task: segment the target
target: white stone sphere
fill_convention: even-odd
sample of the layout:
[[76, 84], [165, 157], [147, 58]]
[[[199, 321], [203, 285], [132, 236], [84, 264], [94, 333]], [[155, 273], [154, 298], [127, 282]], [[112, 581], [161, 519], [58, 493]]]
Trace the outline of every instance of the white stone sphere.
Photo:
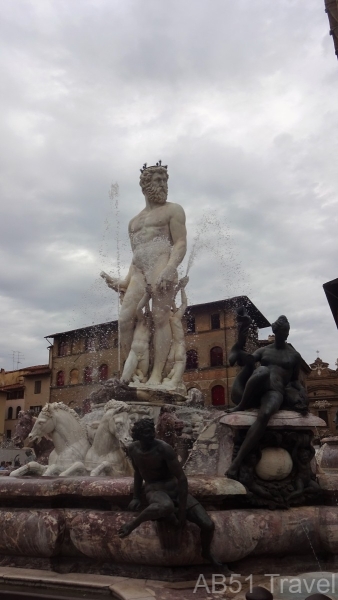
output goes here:
[[262, 455], [260, 460], [255, 469], [257, 474], [261, 479], [266, 481], [281, 480], [285, 479], [292, 471], [293, 463], [291, 456], [285, 449], [268, 447], [262, 450]]

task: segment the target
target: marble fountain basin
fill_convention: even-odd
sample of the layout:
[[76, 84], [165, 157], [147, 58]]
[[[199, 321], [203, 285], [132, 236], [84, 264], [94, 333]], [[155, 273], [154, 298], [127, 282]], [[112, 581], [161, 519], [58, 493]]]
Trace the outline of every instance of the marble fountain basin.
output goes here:
[[[85, 477], [67, 478], [44, 478], [0, 478], [0, 565], [11, 557], [11, 565], [15, 565], [15, 557], [25, 557], [33, 560], [53, 558], [53, 564], [61, 564], [63, 560], [76, 559], [78, 565], [85, 560], [114, 564], [147, 565], [155, 567], [173, 567], [204, 564], [200, 555], [199, 530], [193, 523], [188, 523], [183, 532], [179, 548], [175, 552], [162, 548], [155, 523], [144, 523], [127, 538], [119, 539], [117, 530], [134, 516], [125, 510], [132, 496], [133, 478], [127, 477], [118, 479]], [[239, 508], [241, 499], [245, 494], [245, 488], [238, 482], [222, 477], [203, 477], [189, 477], [189, 489], [207, 509], [216, 526], [213, 547], [214, 555], [223, 562], [230, 563], [249, 557], [300, 555], [315, 553], [324, 553], [331, 556], [338, 555], [338, 507], [334, 505], [308, 506], [272, 511], [265, 509]], [[332, 488], [332, 484], [325, 474], [320, 476], [323, 489], [327, 491], [328, 505]]]

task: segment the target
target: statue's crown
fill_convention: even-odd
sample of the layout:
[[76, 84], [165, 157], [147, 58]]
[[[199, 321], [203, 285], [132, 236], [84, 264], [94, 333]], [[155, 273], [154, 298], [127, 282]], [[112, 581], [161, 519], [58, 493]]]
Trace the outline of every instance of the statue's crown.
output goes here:
[[162, 165], [162, 161], [160, 159], [156, 164], [148, 167], [146, 162], [140, 170], [141, 174], [142, 173], [147, 169], [157, 167], [161, 167], [166, 169], [169, 167], [166, 165]]

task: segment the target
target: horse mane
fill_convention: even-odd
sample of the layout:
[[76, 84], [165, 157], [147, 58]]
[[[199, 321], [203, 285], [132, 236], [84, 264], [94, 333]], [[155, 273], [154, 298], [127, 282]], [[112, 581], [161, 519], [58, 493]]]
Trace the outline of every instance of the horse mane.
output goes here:
[[107, 402], [104, 408], [104, 413], [105, 413], [110, 410], [114, 410], [113, 414], [117, 414], [123, 412], [130, 412], [130, 406], [124, 402], [112, 399]]
[[44, 407], [42, 409], [40, 413], [41, 414], [43, 413], [52, 416], [52, 411], [60, 409], [64, 411], [67, 412], [76, 419], [83, 430], [86, 431], [84, 426], [78, 414], [72, 409], [67, 405], [61, 402], [54, 402], [52, 403], [46, 403]]

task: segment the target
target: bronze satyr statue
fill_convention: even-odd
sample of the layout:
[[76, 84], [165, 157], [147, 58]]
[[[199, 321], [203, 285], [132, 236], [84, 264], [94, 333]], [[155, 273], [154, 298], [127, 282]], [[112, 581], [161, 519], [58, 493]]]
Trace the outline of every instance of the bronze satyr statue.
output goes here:
[[[273, 343], [258, 349], [252, 354], [245, 352], [244, 348], [251, 320], [242, 306], [238, 311], [239, 332], [238, 339], [229, 356], [229, 361], [232, 365], [236, 363], [243, 367], [233, 384], [232, 399], [236, 406], [228, 410], [228, 412], [243, 411], [258, 408], [257, 420], [249, 429], [236, 457], [233, 461], [227, 473], [228, 478], [237, 479], [239, 469], [243, 461], [252, 451], [256, 449], [265, 431], [270, 418], [274, 414], [281, 408], [296, 410], [302, 413], [306, 413], [308, 403], [305, 391], [299, 380], [299, 372], [301, 356], [291, 345], [286, 342], [289, 334], [290, 326], [286, 316], [281, 316], [271, 325], [275, 338]], [[255, 363], [261, 364], [255, 369]]]
[[172, 447], [164, 441], [155, 439], [154, 419], [144, 418], [135, 423], [132, 429], [133, 442], [128, 448], [128, 454], [131, 459], [134, 469], [134, 493], [133, 498], [127, 509], [131, 511], [139, 511], [141, 504], [141, 493], [143, 480], [145, 484], [145, 494], [148, 505], [136, 518], [119, 529], [119, 535], [122, 539], [127, 536], [143, 522], [153, 520], [166, 519], [172, 526], [183, 529], [186, 519], [199, 526], [202, 551], [202, 557], [223, 570], [227, 571], [227, 567], [218, 562], [213, 555], [210, 548], [214, 533], [215, 525], [200, 503], [188, 493], [188, 482], [185, 474]]

